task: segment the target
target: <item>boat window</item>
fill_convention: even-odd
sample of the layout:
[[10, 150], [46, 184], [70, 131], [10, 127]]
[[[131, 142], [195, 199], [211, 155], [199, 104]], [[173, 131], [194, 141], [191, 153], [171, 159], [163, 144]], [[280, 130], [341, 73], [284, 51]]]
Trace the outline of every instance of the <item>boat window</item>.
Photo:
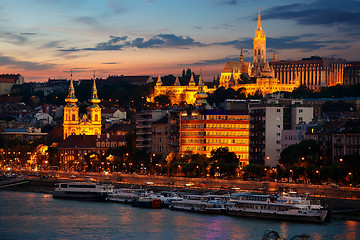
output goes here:
[[73, 185], [69, 185], [69, 188], [96, 188], [96, 185], [81, 185], [71, 184]]
[[68, 186], [68, 184], [61, 184], [60, 187], [63, 188], [67, 188]]

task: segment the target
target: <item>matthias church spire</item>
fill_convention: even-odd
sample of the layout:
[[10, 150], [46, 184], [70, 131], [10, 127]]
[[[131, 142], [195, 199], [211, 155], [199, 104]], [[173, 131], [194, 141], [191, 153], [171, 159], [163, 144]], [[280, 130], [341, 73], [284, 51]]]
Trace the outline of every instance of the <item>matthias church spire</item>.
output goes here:
[[258, 30], [262, 31], [261, 20], [261, 13], [260, 12], [261, 10], [259, 5], [258, 19], [257, 26], [257, 30]]

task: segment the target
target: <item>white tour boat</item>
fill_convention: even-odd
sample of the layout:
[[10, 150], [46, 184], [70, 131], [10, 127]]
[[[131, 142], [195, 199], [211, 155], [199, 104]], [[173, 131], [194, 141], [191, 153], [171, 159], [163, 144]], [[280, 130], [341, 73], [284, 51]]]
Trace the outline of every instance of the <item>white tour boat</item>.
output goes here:
[[248, 193], [240, 193], [232, 194], [227, 209], [227, 213], [230, 215], [253, 217], [284, 220], [293, 220], [323, 223], [330, 215], [329, 211], [322, 206], [318, 200], [311, 200], [294, 192], [286, 193], [279, 196], [275, 195], [256, 194]]
[[106, 200], [109, 201], [123, 203], [130, 203], [134, 200], [139, 198], [140, 197], [145, 197], [149, 195], [148, 191], [145, 189], [133, 189], [125, 188], [122, 188], [118, 189], [114, 189], [113, 193], [109, 194], [109, 195]]
[[114, 186], [112, 185], [99, 183], [85, 182], [69, 182], [67, 183], [59, 183], [55, 184], [55, 188], [53, 194], [54, 198], [77, 199], [82, 200], [87, 200], [104, 201], [113, 191]]
[[211, 213], [224, 213], [226, 209], [227, 202], [222, 200], [220, 196], [219, 195], [217, 199], [212, 196], [208, 195], [184, 195], [182, 200], [172, 201], [171, 205], [169, 207], [170, 209], [175, 210], [192, 211], [196, 212]]

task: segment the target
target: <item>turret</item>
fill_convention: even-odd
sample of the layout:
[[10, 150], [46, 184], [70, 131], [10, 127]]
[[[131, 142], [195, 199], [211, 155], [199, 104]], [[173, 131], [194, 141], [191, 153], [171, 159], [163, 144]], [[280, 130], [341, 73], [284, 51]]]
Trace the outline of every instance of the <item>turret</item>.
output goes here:
[[174, 84], [174, 86], [180, 86], [181, 85], [178, 77], [177, 76]]
[[193, 74], [191, 74], [191, 78], [189, 83], [189, 87], [195, 87], [195, 82]]
[[272, 62], [277, 62], [277, 58], [276, 53], [274, 50], [273, 58]]
[[243, 63], [244, 58], [243, 53], [243, 47], [241, 47], [240, 59], [240, 63]]
[[163, 83], [162, 83], [160, 75], [159, 74], [156, 84], [156, 86], [162, 86]]

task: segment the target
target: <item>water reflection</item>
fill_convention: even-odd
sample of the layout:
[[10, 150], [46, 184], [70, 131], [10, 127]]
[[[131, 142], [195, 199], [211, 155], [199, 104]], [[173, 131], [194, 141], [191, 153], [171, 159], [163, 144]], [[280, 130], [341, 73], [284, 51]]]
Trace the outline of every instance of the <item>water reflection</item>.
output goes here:
[[280, 230], [281, 228], [280, 235], [282, 237], [287, 237], [288, 235], [288, 226], [287, 222], [281, 222]]
[[[359, 233], [360, 232], [356, 232], [359, 231], [359, 222], [353, 221], [346, 221], [346, 231], [345, 239], [358, 239], [357, 237]], [[360, 239], [360, 236], [359, 237]]]
[[13, 192], [0, 191], [0, 224], [1, 240], [12, 239], [160, 239], [174, 239], [178, 240], [199, 239], [261, 239], [266, 230], [271, 229], [277, 231], [283, 238], [297, 234], [308, 234], [314, 239], [322, 240], [333, 239], [359, 239], [360, 226], [359, 222], [335, 220], [327, 224], [311, 224], [292, 222], [286, 222], [215, 215], [211, 215], [172, 211], [165, 209], [156, 210], [133, 208], [129, 205], [109, 203], [100, 203], [53, 199], [51, 195], [45, 194]]

